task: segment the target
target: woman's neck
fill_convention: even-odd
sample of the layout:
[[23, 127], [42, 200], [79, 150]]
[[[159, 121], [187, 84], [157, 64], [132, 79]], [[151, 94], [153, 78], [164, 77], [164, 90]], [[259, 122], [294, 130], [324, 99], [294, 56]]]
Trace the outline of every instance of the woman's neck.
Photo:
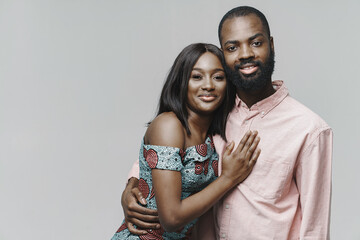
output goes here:
[[187, 144], [188, 146], [197, 145], [204, 142], [206, 139], [208, 132], [210, 126], [213, 119], [213, 115], [203, 115], [189, 110], [188, 123], [191, 134], [188, 138]]

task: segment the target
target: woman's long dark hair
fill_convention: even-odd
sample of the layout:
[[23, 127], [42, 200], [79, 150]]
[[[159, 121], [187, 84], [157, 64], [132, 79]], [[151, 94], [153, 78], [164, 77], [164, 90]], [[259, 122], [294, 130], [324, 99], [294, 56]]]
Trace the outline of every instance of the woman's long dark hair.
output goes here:
[[[186, 130], [188, 135], [191, 135], [188, 122], [187, 97], [188, 87], [188, 83], [194, 66], [198, 60], [205, 52], [209, 52], [217, 56], [223, 66], [225, 66], [225, 63], [222, 51], [217, 47], [215, 45], [202, 43], [196, 43], [185, 47], [175, 60], [168, 75], [162, 90], [159, 102], [157, 115], [158, 115], [164, 112], [174, 112]], [[222, 103], [214, 113], [214, 117], [211, 125], [207, 134], [215, 135], [213, 134], [220, 134], [223, 139], [226, 140], [225, 134], [225, 130], [227, 118], [235, 103], [235, 88], [230, 81], [227, 80], [227, 84], [225, 97]]]

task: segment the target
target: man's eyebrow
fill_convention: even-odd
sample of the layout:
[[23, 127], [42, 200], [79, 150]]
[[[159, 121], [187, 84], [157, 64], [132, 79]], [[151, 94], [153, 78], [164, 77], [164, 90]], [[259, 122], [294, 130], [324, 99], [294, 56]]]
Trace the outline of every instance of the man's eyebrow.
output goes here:
[[236, 44], [240, 41], [234, 40], [229, 40], [225, 42], [224, 45], [231, 44]]
[[[255, 39], [260, 36], [266, 36], [262, 33], [258, 33], [254, 35], [249, 38], [249, 41], [251, 41]], [[224, 46], [228, 44], [237, 44], [240, 42], [236, 40], [229, 40], [225, 42], [224, 45]]]
[[249, 38], [250, 42], [251, 41], [255, 39], [260, 36], [264, 36], [264, 34], [262, 33], [258, 33], [254, 35]]

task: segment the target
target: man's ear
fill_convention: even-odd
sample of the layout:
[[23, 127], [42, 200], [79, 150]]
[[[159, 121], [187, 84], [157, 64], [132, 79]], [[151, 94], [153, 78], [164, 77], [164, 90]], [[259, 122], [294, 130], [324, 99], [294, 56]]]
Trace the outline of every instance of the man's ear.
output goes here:
[[273, 38], [274, 37], [270, 36], [270, 46], [273, 52], [274, 52], [274, 45]]

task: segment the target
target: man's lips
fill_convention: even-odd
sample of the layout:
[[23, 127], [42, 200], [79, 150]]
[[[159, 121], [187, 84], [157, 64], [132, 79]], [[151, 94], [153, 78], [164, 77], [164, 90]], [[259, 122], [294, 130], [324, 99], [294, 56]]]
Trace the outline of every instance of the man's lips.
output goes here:
[[251, 74], [257, 71], [258, 70], [258, 66], [254, 64], [245, 64], [239, 67], [239, 71], [244, 74], [247, 75]]
[[216, 99], [217, 97], [216, 95], [212, 94], [203, 94], [198, 96], [202, 101], [206, 102], [210, 102]]

